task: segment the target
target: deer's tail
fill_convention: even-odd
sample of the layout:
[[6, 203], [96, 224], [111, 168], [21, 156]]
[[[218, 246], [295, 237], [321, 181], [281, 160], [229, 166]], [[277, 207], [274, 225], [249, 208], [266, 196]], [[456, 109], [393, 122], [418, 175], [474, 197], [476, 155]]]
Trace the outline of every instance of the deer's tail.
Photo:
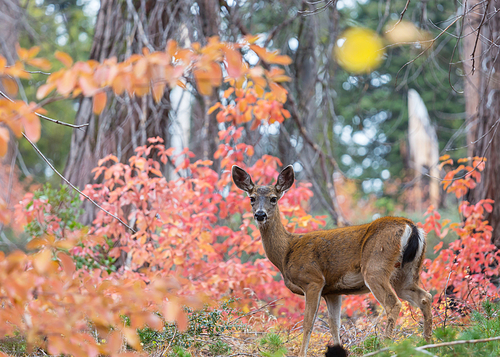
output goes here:
[[425, 244], [425, 232], [420, 228], [413, 224], [407, 226], [402, 238], [403, 256], [401, 266], [402, 267], [407, 263], [409, 263], [420, 257], [423, 251]]

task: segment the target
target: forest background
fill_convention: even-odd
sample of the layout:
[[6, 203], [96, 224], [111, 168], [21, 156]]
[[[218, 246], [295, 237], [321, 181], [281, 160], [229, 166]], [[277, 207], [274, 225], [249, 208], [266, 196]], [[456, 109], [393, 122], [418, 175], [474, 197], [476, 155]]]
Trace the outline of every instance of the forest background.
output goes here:
[[[230, 183], [229, 169], [233, 163], [246, 168], [262, 183], [272, 182], [283, 165], [293, 164], [300, 183], [282, 199], [283, 218], [289, 230], [301, 231], [369, 221], [381, 215], [400, 215], [416, 219], [430, 233], [423, 285], [434, 294], [436, 326], [469, 326], [474, 311], [488, 317], [487, 303], [497, 296], [496, 284], [500, 223], [497, 157], [500, 153], [497, 133], [499, 101], [496, 78], [500, 20], [493, 0], [475, 1], [294, 1], [95, 1], [4, 1], [0, 5], [1, 60], [0, 150], [3, 155], [0, 200], [2, 259], [3, 336], [9, 341], [15, 337], [15, 348], [79, 355], [127, 353], [127, 347], [181, 354], [194, 348], [211, 355], [242, 347], [237, 333], [287, 331], [288, 348], [293, 352], [304, 302], [287, 291], [273, 266], [266, 260], [246, 202]], [[417, 90], [427, 107], [442, 158], [417, 171], [412, 163], [407, 101], [409, 89]], [[355, 73], [341, 66], [334, 49], [346, 41], [346, 28], [367, 28], [380, 36], [385, 52], [377, 68], [368, 66]], [[343, 340], [350, 350], [380, 347], [374, 316], [378, 314], [370, 297], [347, 298], [343, 309], [353, 328], [345, 328]], [[414, 322], [401, 327], [401, 337], [418, 331], [418, 321], [410, 307], [402, 313]], [[439, 181], [442, 185], [440, 202], [430, 207], [429, 183]], [[94, 201], [78, 199], [69, 188], [58, 188], [62, 177]], [[214, 331], [205, 325], [199, 331], [191, 327], [211, 314], [216, 317]], [[273, 350], [274, 335], [266, 336], [256, 348]], [[208, 334], [211, 340], [202, 347], [195, 341]], [[440, 334], [442, 340], [455, 338], [457, 331]], [[440, 168], [436, 177], [429, 174], [432, 168]], [[194, 311], [208, 303], [200, 316]], [[73, 315], [63, 324], [60, 316]]]

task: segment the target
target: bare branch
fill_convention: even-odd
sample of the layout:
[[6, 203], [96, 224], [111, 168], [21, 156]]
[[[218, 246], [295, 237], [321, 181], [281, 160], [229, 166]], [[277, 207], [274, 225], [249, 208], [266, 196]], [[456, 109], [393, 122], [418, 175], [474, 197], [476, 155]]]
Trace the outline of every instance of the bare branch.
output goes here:
[[[62, 122], [58, 120], [50, 118], [37, 112], [34, 112], [37, 116], [41, 118], [52, 122], [58, 124], [78, 129], [80, 129], [83, 127], [88, 126], [88, 123], [79, 125], [69, 124], [71, 123]], [[0, 95], [1, 95], [5, 98], [11, 102], [15, 102], [14, 101], [2, 91], [0, 89]], [[41, 107], [42, 105], [40, 102], [37, 106], [37, 107]]]
[[406, 4], [404, 8], [400, 14], [400, 16], [398, 20], [390, 30], [386, 31], [386, 33], [388, 33], [394, 30], [398, 24], [400, 24], [403, 19], [404, 15], [405, 14], [407, 10], [411, 0], [407, 0]]
[[[314, 15], [319, 13], [325, 10], [331, 5], [335, 5], [337, 1], [338, 0], [328, 0], [325, 5], [322, 6], [313, 10], [299, 10], [298, 13], [303, 15], [306, 16]], [[318, 1], [308, 4], [316, 4], [320, 2]]]
[[112, 217], [124, 226], [134, 233], [138, 233], [136, 231], [124, 222], [118, 217], [105, 209], [98, 204], [87, 195], [85, 194], [76, 187], [60, 173], [56, 169], [33, 142], [23, 133], [24, 138], [29, 142], [34, 149], [41, 157], [54, 172], [65, 182], [73, 189], [88, 200], [98, 208], [107, 214]]
[[485, 21], [490, 3], [491, 3], [491, 0], [488, 0], [483, 16], [477, 30], [477, 33], [474, 45], [473, 50], [470, 56], [471, 56], [472, 63], [471, 70], [471, 75], [474, 74], [475, 70], [475, 53], [478, 43], [481, 29]]

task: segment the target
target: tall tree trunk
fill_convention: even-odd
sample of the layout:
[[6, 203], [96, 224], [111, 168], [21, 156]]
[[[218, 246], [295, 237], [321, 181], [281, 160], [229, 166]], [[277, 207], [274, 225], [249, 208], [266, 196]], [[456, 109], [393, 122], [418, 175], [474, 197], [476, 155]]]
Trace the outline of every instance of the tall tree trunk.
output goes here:
[[[22, 15], [18, 0], [2, 0], [0, 3], [0, 53], [7, 61], [7, 65], [13, 65], [17, 57], [15, 44], [18, 42], [18, 36], [19, 30], [18, 20]], [[11, 191], [14, 177], [11, 171], [15, 169], [15, 162], [18, 151], [17, 145], [17, 140], [11, 131], [8, 149], [7, 153], [0, 160], [3, 169], [9, 173], [5, 175], [0, 175], [0, 187], [4, 188], [0, 194], [0, 198], [10, 206]], [[5, 93], [5, 91], [0, 80], [0, 90]]]
[[[474, 203], [487, 198], [495, 200], [493, 211], [485, 216], [493, 228], [492, 242], [500, 249], [500, 183], [499, 179], [500, 175], [500, 133], [499, 129], [500, 97], [500, 17], [495, 8], [496, 1], [491, 0], [480, 3], [475, 0], [471, 2], [471, 6], [477, 5], [475, 9], [476, 16], [473, 11], [467, 15], [473, 17], [469, 22], [473, 31], [470, 35], [475, 42], [478, 36], [478, 49], [474, 52], [464, 53], [464, 62], [475, 71], [467, 71], [468, 76], [467, 81], [471, 83], [478, 83], [477, 94], [478, 101], [477, 108], [477, 122], [474, 131], [475, 136], [471, 138], [475, 142], [472, 152], [474, 156], [483, 156], [487, 158], [486, 167], [482, 175], [481, 182], [469, 193], [469, 200]], [[474, 95], [467, 94], [466, 100], [474, 101], [476, 97], [473, 87], [469, 85], [469, 89]], [[472, 112], [474, 103], [468, 106]], [[475, 65], [473, 67], [471, 57], [474, 58]], [[477, 17], [479, 12], [479, 22]]]
[[[91, 170], [97, 165], [98, 160], [110, 154], [116, 155], [121, 162], [126, 162], [137, 146], [144, 145], [148, 137], [160, 136], [168, 143], [170, 104], [168, 90], [157, 105], [151, 95], [140, 98], [136, 98], [125, 95], [114, 98], [99, 116], [92, 113], [92, 100], [88, 98], [81, 98], [78, 112], [75, 120], [76, 124], [90, 124], [84, 131], [74, 130], [72, 138], [71, 147], [65, 171], [66, 177], [73, 183], [81, 188], [93, 181]], [[176, 31], [181, 31], [181, 26], [174, 25], [186, 7], [181, 0], [168, 2], [148, 0], [102, 0], [96, 23], [90, 58], [100, 62], [115, 55], [120, 62], [134, 53], [140, 53], [144, 47], [154, 50], [164, 50], [168, 39], [176, 37]], [[93, 210], [89, 205], [84, 222], [89, 224], [93, 218]]]

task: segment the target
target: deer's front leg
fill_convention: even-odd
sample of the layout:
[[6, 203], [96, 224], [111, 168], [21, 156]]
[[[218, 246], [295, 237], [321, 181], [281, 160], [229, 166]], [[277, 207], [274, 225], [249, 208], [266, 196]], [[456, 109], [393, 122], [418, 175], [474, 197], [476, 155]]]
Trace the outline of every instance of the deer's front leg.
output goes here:
[[298, 357], [305, 357], [307, 352], [308, 345], [312, 331], [314, 323], [318, 309], [322, 291], [324, 286], [324, 282], [320, 284], [314, 283], [310, 283], [305, 290], [305, 294], [306, 304], [304, 316], [303, 327], [303, 339], [300, 352]]

